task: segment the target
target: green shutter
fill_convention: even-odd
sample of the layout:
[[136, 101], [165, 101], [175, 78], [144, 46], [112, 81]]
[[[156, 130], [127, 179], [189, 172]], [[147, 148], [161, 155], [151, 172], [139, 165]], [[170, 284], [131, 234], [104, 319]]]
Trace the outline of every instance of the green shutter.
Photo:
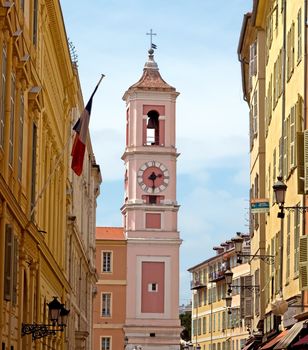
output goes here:
[[308, 235], [305, 235], [300, 237], [300, 243], [299, 241], [300, 246], [299, 253], [299, 279], [300, 289], [301, 291], [306, 290], [308, 290]]

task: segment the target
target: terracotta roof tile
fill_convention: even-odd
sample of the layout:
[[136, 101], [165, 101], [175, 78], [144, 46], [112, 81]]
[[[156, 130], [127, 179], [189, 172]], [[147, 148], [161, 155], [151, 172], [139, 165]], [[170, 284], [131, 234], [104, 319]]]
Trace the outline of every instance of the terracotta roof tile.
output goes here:
[[147, 52], [149, 53], [148, 60], [145, 64], [142, 76], [141, 77], [138, 82], [129, 87], [128, 91], [145, 90], [155, 91], [172, 92], [176, 92], [176, 89], [163, 80], [159, 72], [158, 66], [154, 59], [154, 51], [155, 50], [151, 49]]
[[152, 69], [144, 68], [143, 74], [142, 76], [137, 83], [133, 84], [129, 89], [142, 89], [170, 91], [170, 92], [175, 91], [175, 88], [170, 85], [163, 80], [158, 70], [154, 69]]
[[124, 232], [124, 228], [122, 227], [96, 227], [96, 239], [111, 240], [125, 240]]

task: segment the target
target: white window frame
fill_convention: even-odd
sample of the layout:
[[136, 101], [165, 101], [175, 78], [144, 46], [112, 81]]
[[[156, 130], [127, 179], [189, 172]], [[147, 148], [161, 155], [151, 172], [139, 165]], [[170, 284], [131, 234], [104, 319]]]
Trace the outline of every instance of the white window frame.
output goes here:
[[[101, 346], [101, 350], [111, 350], [112, 346], [111, 348], [112, 337], [110, 336], [103, 336], [105, 337], [101, 337], [101, 341], [100, 342]], [[104, 341], [105, 343], [105, 344], [103, 343]]]
[[148, 284], [148, 292], [152, 292], [157, 293], [158, 291], [158, 283], [154, 282], [152, 282]]
[[[101, 316], [104, 317], [111, 317], [112, 313], [112, 293], [110, 292], [102, 292], [101, 295]], [[105, 298], [107, 299], [104, 299]]]
[[[109, 250], [105, 250], [101, 252], [101, 259], [102, 257], [101, 264], [101, 269], [102, 273], [112, 273], [113, 271], [113, 252]], [[110, 256], [109, 263], [108, 263], [107, 259], [108, 260], [107, 255], [110, 254]], [[106, 259], [105, 261], [105, 257], [106, 257], [107, 261]]]

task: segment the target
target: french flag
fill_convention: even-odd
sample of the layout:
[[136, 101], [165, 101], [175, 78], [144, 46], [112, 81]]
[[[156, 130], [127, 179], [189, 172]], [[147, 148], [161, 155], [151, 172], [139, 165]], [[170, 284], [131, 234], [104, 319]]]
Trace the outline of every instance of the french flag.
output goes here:
[[87, 104], [80, 117], [74, 126], [73, 129], [76, 133], [71, 153], [72, 159], [71, 167], [76, 174], [76, 175], [80, 176], [82, 172], [83, 166], [84, 156], [86, 147], [86, 143], [92, 106], [92, 101], [95, 94], [100, 83], [104, 76], [103, 74], [100, 80], [94, 90]]

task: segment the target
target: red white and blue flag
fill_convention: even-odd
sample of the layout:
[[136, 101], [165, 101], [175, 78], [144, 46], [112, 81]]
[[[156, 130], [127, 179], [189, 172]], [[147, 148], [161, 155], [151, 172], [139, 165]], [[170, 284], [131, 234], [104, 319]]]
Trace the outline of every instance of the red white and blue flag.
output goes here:
[[86, 143], [89, 126], [90, 117], [91, 113], [92, 103], [93, 98], [102, 79], [104, 76], [103, 74], [100, 80], [94, 90], [87, 104], [80, 117], [74, 126], [73, 129], [76, 133], [71, 153], [72, 159], [71, 167], [76, 174], [76, 175], [80, 176], [82, 172], [83, 166], [84, 156], [86, 147]]

